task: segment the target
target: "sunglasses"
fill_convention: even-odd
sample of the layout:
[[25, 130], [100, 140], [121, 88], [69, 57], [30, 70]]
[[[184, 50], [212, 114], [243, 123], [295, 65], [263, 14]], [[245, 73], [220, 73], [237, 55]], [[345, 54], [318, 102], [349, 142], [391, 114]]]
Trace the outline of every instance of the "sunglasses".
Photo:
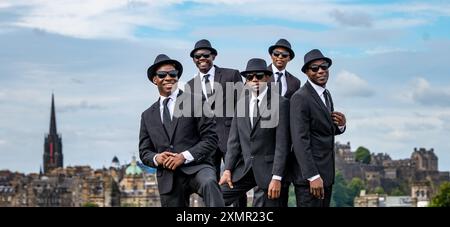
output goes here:
[[172, 70], [170, 71], [157, 71], [156, 74], [158, 77], [158, 78], [163, 79], [168, 75], [173, 78], [179, 77], [178, 76], [179, 71], [177, 70]]
[[279, 57], [281, 54], [282, 58], [286, 58], [290, 56], [289, 52], [284, 52], [286, 51], [282, 52], [278, 51], [273, 51], [272, 55], [276, 57]]
[[208, 58], [212, 55], [210, 54], [194, 54], [194, 58], [196, 59], [200, 59], [201, 57]]
[[325, 62], [326, 63], [323, 63], [319, 65], [312, 65], [308, 68], [312, 70], [310, 71], [317, 72], [318, 72], [320, 67], [321, 69], [326, 71], [326, 69], [327, 71], [329, 67], [329, 63]]
[[257, 80], [262, 80], [264, 78], [265, 74], [264, 72], [258, 72], [256, 73], [250, 73], [246, 74], [246, 79], [249, 81], [253, 80], [253, 79], [255, 76]]

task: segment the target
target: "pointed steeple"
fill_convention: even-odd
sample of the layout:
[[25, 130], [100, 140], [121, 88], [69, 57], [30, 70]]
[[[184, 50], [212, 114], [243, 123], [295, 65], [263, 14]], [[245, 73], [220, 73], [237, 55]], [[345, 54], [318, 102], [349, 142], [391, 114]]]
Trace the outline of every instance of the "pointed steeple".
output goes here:
[[54, 95], [52, 92], [52, 96], [51, 111], [51, 116], [50, 123], [49, 134], [52, 135], [57, 135], [56, 119], [55, 108], [54, 99]]
[[62, 141], [61, 136], [57, 134], [55, 107], [54, 95], [52, 92], [51, 114], [50, 121], [49, 134], [45, 136], [44, 149], [43, 161], [44, 173], [49, 173], [53, 169], [60, 167], [63, 167]]

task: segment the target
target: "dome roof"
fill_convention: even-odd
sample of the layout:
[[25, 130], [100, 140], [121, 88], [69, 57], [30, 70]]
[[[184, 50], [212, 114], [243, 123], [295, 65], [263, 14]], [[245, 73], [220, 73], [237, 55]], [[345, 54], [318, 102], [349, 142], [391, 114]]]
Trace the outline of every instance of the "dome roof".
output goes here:
[[142, 169], [138, 166], [137, 167], [136, 158], [137, 157], [133, 156], [131, 164], [127, 167], [125, 172], [127, 176], [128, 175], [139, 175], [143, 173]]

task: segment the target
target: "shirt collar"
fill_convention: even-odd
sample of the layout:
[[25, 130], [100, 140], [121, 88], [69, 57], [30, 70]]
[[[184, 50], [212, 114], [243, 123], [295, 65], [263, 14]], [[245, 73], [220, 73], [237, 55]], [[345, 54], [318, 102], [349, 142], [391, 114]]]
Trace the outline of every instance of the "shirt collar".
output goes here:
[[163, 96], [160, 96], [160, 105], [163, 105], [163, 101], [167, 98], [171, 98], [173, 102], [175, 99], [176, 101], [176, 99], [178, 95], [180, 90], [179, 89], [178, 87], [171, 95], [167, 97]]
[[323, 92], [327, 89], [324, 87], [320, 87], [322, 86], [317, 85], [314, 83], [309, 79], [308, 80], [309, 82], [317, 93], [318, 93], [319, 96], [323, 95]]
[[208, 74], [210, 75], [209, 77], [211, 82], [211, 78], [213, 78], [215, 74], [215, 66], [213, 65], [209, 71], [205, 74], [204, 74], [200, 72], [199, 71], [199, 75], [202, 81], [204, 80], [204, 75]]
[[268, 89], [268, 87], [266, 87], [264, 91], [259, 94], [258, 97], [255, 97], [252, 91], [251, 100], [252, 101], [256, 100], [254, 99], [259, 99], [257, 100], [261, 101], [267, 93]]
[[272, 70], [274, 73], [275, 76], [276, 74], [276, 72], [280, 72], [283, 73], [283, 76], [287, 75], [286, 74], [286, 69], [280, 70], [282, 71], [278, 70], [279, 69], [275, 66], [273, 65], [275, 64], [271, 64]]

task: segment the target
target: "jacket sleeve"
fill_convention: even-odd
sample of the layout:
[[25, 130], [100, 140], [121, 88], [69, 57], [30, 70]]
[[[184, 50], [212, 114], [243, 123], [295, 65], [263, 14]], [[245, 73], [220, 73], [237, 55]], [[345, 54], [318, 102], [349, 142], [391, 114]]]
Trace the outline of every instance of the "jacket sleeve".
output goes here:
[[155, 149], [154, 145], [149, 134], [145, 123], [144, 114], [142, 114], [141, 119], [140, 131], [139, 136], [139, 155], [142, 162], [146, 165], [155, 168], [157, 168], [154, 163], [153, 160], [154, 157], [157, 153]]
[[225, 165], [225, 170], [231, 170], [232, 171], [234, 167], [235, 167], [238, 160], [238, 158], [242, 151], [241, 152], [241, 147], [239, 137], [239, 133], [237, 125], [237, 120], [236, 113], [234, 117], [232, 120], [227, 146], [227, 152], [226, 152], [224, 161]]
[[311, 120], [311, 115], [310, 111], [309, 106], [305, 97], [302, 97], [299, 93], [295, 93], [291, 99], [290, 108], [291, 134], [295, 156], [299, 163], [300, 169], [302, 173], [302, 178], [307, 179], [314, 176], [319, 174], [319, 173], [312, 155], [311, 140], [310, 124]]
[[280, 101], [279, 112], [279, 116], [278, 125], [276, 131], [276, 144], [275, 151], [273, 169], [271, 174], [279, 176], [284, 176], [287, 160], [288, 155], [290, 151], [291, 145], [290, 147], [291, 142], [289, 122], [290, 121], [289, 116], [289, 100], [282, 98]]

